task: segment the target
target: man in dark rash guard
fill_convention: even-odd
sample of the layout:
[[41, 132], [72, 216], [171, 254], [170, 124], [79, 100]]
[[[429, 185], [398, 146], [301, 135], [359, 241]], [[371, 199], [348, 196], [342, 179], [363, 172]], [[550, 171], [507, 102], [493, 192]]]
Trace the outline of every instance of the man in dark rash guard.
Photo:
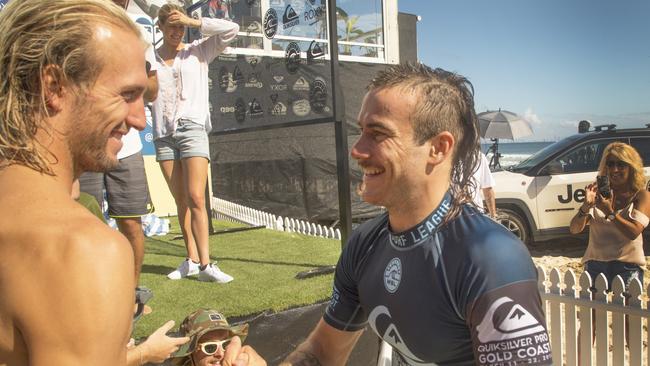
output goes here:
[[386, 207], [387, 213], [363, 224], [352, 234], [340, 258], [335, 274], [333, 294], [324, 316], [304, 343], [288, 356], [283, 365], [344, 365], [366, 324], [393, 347], [393, 365], [552, 365], [550, 348], [534, 265], [525, 246], [505, 229], [481, 213], [471, 204], [472, 176], [478, 160], [478, 133], [471, 84], [462, 76], [420, 64], [394, 65], [379, 73], [369, 86], [358, 118], [361, 134], [350, 153], [364, 171], [361, 194], [366, 202]]

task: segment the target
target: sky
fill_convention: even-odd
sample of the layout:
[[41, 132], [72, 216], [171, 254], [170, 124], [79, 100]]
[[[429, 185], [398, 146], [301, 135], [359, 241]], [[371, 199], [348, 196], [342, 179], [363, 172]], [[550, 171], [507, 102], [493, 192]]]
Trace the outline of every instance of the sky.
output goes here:
[[525, 141], [557, 140], [577, 132], [577, 123], [583, 119], [591, 120], [592, 125], [614, 123], [621, 127], [641, 127], [650, 122], [650, 0], [644, 0], [440, 0], [398, 0], [399, 11], [421, 16], [417, 25], [419, 61], [433, 67], [440, 67], [466, 76], [474, 84], [476, 113], [502, 108], [526, 117], [531, 123], [535, 135], [520, 140]]

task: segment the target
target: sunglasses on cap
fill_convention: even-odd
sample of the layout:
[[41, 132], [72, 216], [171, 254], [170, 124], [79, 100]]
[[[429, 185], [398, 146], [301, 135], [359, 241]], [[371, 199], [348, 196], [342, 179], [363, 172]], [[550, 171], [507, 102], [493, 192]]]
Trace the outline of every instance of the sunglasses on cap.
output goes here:
[[622, 169], [628, 167], [628, 165], [626, 162], [618, 160], [619, 161], [615, 161], [611, 160], [606, 162], [606, 166], [609, 168], [612, 168], [617, 167], [618, 169]]
[[229, 345], [232, 340], [232, 338], [227, 339], [219, 341], [215, 341], [205, 342], [198, 345], [203, 353], [207, 355], [212, 355], [216, 353], [220, 347], [225, 351], [225, 348]]

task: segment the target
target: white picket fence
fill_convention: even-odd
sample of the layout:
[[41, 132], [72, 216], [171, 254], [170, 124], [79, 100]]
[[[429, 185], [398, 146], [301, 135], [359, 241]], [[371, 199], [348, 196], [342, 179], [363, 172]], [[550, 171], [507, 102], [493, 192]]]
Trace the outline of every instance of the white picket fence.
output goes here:
[[[626, 304], [623, 280], [617, 275], [611, 286], [612, 292], [606, 292], [608, 285], [605, 276], [601, 274], [593, 281], [587, 272], [583, 272], [577, 282], [575, 273], [571, 270], [561, 273], [557, 268], [553, 268], [548, 275], [544, 268], [538, 267], [539, 289], [546, 306], [546, 319], [550, 335], [553, 358], [558, 365], [561, 359], [566, 366], [581, 365], [625, 365], [636, 366], [648, 365], [650, 350], [647, 346], [650, 335], [648, 324], [650, 314], [647, 294], [650, 288], [644, 292], [639, 279], [632, 279], [627, 290], [628, 299]], [[595, 292], [588, 291], [591, 287], [595, 288]], [[596, 336], [592, 342], [592, 334]]]
[[241, 205], [212, 196], [212, 216], [217, 219], [228, 221], [241, 223], [254, 226], [264, 226], [269, 229], [287, 232], [293, 232], [306, 235], [341, 240], [341, 234], [340, 230], [318, 224], [292, 218], [282, 217]]
[[[606, 291], [608, 285], [605, 276], [601, 273], [593, 282], [588, 272], [583, 272], [578, 281], [574, 272], [570, 269], [563, 273], [554, 267], [549, 273], [542, 267], [538, 267], [538, 286], [544, 306], [551, 344], [554, 365], [574, 366], [579, 365], [616, 366], [650, 366], [650, 347], [646, 347], [650, 339], [650, 309], [650, 302], [647, 295], [650, 291], [650, 285], [644, 293], [639, 279], [633, 279], [627, 290], [629, 298], [625, 303], [623, 280], [618, 276], [614, 279], [610, 293]], [[377, 366], [391, 366], [392, 353], [390, 345], [382, 342]], [[588, 288], [596, 288], [593, 293]]]

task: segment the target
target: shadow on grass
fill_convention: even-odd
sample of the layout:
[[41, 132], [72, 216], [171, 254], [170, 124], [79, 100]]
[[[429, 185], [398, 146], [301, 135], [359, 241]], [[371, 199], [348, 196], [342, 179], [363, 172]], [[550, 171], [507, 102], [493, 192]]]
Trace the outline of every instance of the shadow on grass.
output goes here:
[[[317, 267], [328, 266], [332, 263], [323, 264], [313, 263], [299, 263], [295, 262], [273, 261], [258, 260], [246, 258], [231, 257], [223, 256], [224, 257], [219, 257], [218, 260], [222, 261], [234, 261], [251, 263], [262, 264], [279, 265], [301, 267]], [[212, 260], [217, 260], [216, 258], [211, 257]]]
[[[155, 243], [153, 247], [149, 245], [146, 251], [147, 254], [167, 256], [185, 258], [187, 254], [185, 247], [173, 242], [156, 238], [148, 237], [147, 241]], [[309, 263], [299, 262], [277, 261], [259, 260], [247, 258], [222, 256], [218, 257], [211, 256], [211, 261], [230, 261], [250, 263], [260, 264], [279, 265], [301, 267], [319, 267], [332, 265], [332, 263]], [[153, 266], [167, 269], [170, 267], [160, 266]], [[163, 273], [156, 270], [149, 273]], [[143, 268], [143, 272], [147, 272], [145, 271], [146, 264]], [[176, 268], [171, 268], [172, 270]]]
[[165, 276], [176, 268], [166, 266], [156, 265], [143, 264], [141, 271], [142, 273], [155, 274], [165, 275]]

